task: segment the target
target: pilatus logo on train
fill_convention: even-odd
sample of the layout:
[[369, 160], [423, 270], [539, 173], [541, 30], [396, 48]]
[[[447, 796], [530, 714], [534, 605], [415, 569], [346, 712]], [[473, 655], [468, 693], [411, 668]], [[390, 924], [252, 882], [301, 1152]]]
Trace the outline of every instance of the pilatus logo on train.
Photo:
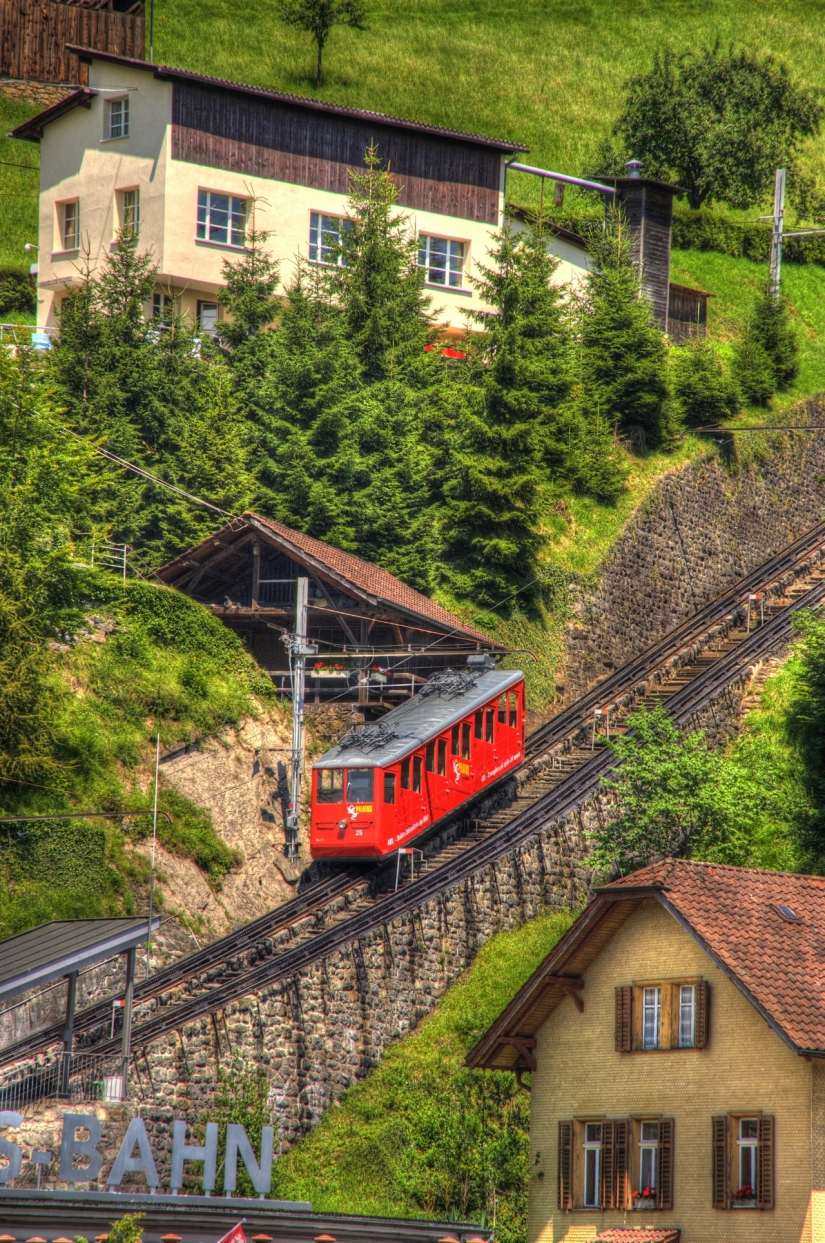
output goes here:
[[457, 780], [460, 776], [469, 777], [470, 775], [470, 764], [465, 761], [454, 759], [453, 762], [454, 773]]

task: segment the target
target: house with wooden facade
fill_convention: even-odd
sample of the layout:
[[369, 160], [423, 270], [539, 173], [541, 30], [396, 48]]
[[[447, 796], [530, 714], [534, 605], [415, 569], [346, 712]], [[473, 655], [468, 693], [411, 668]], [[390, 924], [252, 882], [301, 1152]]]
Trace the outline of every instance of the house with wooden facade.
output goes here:
[[156, 289], [146, 315], [161, 314], [170, 299], [176, 311], [198, 320], [205, 331], [212, 331], [223, 313], [216, 297], [223, 284], [222, 264], [242, 254], [250, 228], [271, 232], [268, 248], [281, 265], [282, 282], [289, 285], [298, 258], [313, 266], [338, 263], [336, 248], [345, 226], [351, 169], [363, 168], [365, 150], [373, 143], [397, 182], [400, 204], [418, 241], [435, 320], [451, 329], [465, 329], [464, 311], [481, 309], [482, 304], [469, 279], [476, 263], [485, 261], [492, 236], [503, 222], [505, 163], [522, 145], [226, 81], [83, 48], [72, 49], [88, 72], [88, 85], [14, 130], [15, 136], [41, 143], [38, 324], [52, 327], [65, 289], [78, 279], [78, 263], [87, 253], [93, 269], [100, 266], [125, 226], [138, 231], [141, 251], [150, 251], [158, 266]]
[[145, 15], [143, 0], [3, 0], [0, 4], [0, 77], [66, 85], [86, 85], [88, 78], [87, 68], [67, 49], [69, 45], [81, 45], [121, 56], [143, 59]]
[[531, 1101], [529, 1243], [824, 1243], [825, 1234], [825, 878], [666, 859], [603, 887], [467, 1057], [470, 1067], [530, 1073]]
[[454, 615], [380, 567], [274, 521], [247, 512], [158, 571], [159, 579], [204, 604], [243, 640], [247, 648], [285, 694], [290, 690], [289, 658], [282, 636], [296, 629], [296, 582], [299, 576], [308, 578], [308, 643], [318, 646], [318, 654], [307, 661], [307, 703], [356, 703], [375, 716], [409, 698], [430, 675], [449, 666], [464, 667], [468, 655], [479, 652], [501, 653], [505, 651], [483, 632]]

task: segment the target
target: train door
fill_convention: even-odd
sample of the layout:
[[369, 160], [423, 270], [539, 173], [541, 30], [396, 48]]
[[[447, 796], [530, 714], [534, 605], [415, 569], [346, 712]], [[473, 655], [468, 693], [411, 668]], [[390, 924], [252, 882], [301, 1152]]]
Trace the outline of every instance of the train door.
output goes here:
[[496, 706], [495, 701], [476, 710], [473, 715], [473, 779], [476, 786], [492, 773], [496, 764], [495, 727]]
[[453, 794], [451, 801], [453, 805], [465, 798], [472, 792], [473, 787], [471, 761], [472, 757], [471, 744], [472, 723], [470, 717], [451, 727], [450, 735], [450, 753], [449, 766], [450, 782]]
[[495, 751], [496, 762], [500, 764], [520, 757], [523, 749], [523, 712], [522, 699], [523, 683], [498, 696], [495, 727], [496, 734]]
[[448, 811], [452, 805], [450, 797], [448, 774], [448, 757], [449, 735], [445, 734], [427, 742], [425, 750], [425, 776], [430, 811], [433, 821]]
[[401, 760], [399, 768], [399, 805], [396, 844], [400, 843], [428, 824], [430, 820], [424, 781], [424, 752], [418, 751]]
[[378, 827], [378, 844], [382, 852], [387, 849], [392, 849], [395, 842], [402, 819], [400, 800], [400, 768], [397, 764], [390, 768], [376, 771], [376, 779], [380, 786], [381, 802], [380, 800]]

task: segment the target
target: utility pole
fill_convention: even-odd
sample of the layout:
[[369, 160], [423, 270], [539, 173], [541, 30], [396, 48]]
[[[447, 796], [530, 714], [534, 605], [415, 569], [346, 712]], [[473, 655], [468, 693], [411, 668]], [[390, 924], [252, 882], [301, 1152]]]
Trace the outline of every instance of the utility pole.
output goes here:
[[290, 803], [287, 817], [286, 842], [286, 857], [291, 863], [296, 863], [301, 806], [301, 781], [304, 741], [305, 662], [306, 656], [317, 654], [318, 647], [307, 643], [307, 622], [308, 578], [299, 576], [296, 581], [296, 626], [294, 634], [283, 636], [291, 655], [293, 706], [293, 730], [291, 760]]
[[780, 291], [781, 269], [786, 169], [777, 169], [775, 175], [774, 198], [772, 225], [772, 238], [770, 263], [769, 294], [773, 302], [779, 301]]

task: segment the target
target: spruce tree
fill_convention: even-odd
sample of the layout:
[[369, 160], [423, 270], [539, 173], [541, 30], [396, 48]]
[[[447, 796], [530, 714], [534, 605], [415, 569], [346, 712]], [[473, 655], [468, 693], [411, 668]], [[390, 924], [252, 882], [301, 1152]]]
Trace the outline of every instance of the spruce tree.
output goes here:
[[745, 403], [757, 406], [766, 406], [776, 389], [776, 374], [773, 360], [767, 350], [758, 330], [754, 315], [749, 315], [735, 344], [734, 353], [734, 374]]
[[695, 427], [716, 424], [735, 415], [739, 408], [739, 394], [736, 386], [723, 367], [714, 348], [703, 338], [696, 336], [672, 352], [672, 383], [674, 396], [686, 427]]
[[653, 321], [650, 302], [641, 292], [640, 274], [632, 253], [632, 238], [626, 222], [619, 214], [610, 219], [603, 234], [590, 239], [592, 269], [587, 275], [580, 296], [581, 379], [585, 399], [598, 415], [624, 431], [641, 428], [647, 448], [664, 444], [672, 431], [667, 372], [667, 348], [664, 334]]
[[760, 342], [771, 361], [776, 391], [784, 391], [789, 388], [799, 373], [799, 338], [791, 317], [787, 301], [783, 297], [773, 298], [767, 292], [757, 298], [751, 317], [752, 326], [755, 337]]

